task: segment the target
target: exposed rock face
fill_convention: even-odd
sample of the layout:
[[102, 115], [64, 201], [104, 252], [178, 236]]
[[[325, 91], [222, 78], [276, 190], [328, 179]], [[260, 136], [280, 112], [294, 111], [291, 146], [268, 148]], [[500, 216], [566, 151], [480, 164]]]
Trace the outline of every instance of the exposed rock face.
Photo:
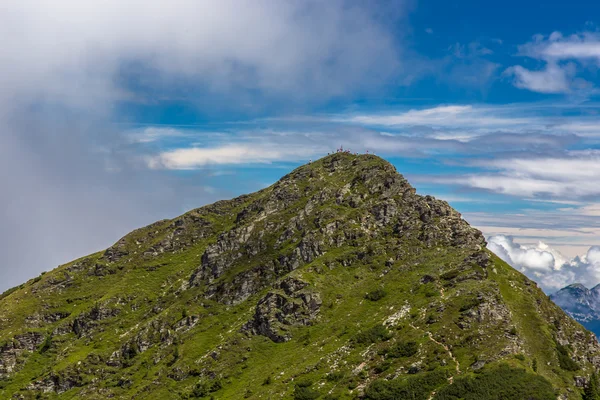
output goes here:
[[[361, 240], [382, 238], [393, 233], [398, 240], [414, 240], [429, 247], [440, 246], [455, 246], [479, 251], [486, 246], [483, 235], [463, 220], [460, 215], [445, 202], [429, 196], [421, 197], [391, 165], [362, 166], [358, 163], [348, 164], [343, 155], [332, 157], [323, 164], [332, 173], [357, 168], [358, 172], [351, 181], [340, 188], [335, 194], [327, 187], [313, 194], [310, 190], [320, 189], [319, 185], [326, 177], [315, 172], [296, 171], [282, 178], [266, 197], [248, 206], [236, 216], [236, 225], [218, 236], [216, 243], [210, 244], [203, 253], [200, 265], [190, 278], [190, 287], [206, 285], [206, 297], [227, 304], [237, 304], [257, 292], [269, 286], [273, 280], [314, 261], [332, 249], [347, 246], [356, 246]], [[365, 212], [357, 215], [357, 219], [345, 220], [339, 219], [331, 208], [323, 206], [333, 200], [338, 205], [364, 208]], [[310, 183], [304, 191], [310, 193], [307, 200], [300, 196], [297, 182], [307, 178]], [[260, 264], [221, 280], [241, 265], [252, 264], [255, 259]], [[294, 210], [286, 222], [281, 221], [281, 213], [287, 210]], [[274, 253], [272, 249], [291, 249]], [[484, 251], [478, 257], [489, 257]]]
[[117, 262], [123, 257], [128, 255], [130, 253], [126, 249], [127, 242], [124, 237], [118, 243], [111, 247], [107, 249], [104, 253], [104, 257], [107, 261], [112, 262]]
[[97, 304], [88, 312], [80, 314], [72, 323], [72, 330], [77, 336], [81, 337], [86, 335], [93, 330], [99, 320], [100, 321], [118, 315], [119, 311], [120, 310]]
[[25, 321], [28, 326], [34, 328], [40, 328], [50, 324], [52, 324], [66, 318], [71, 314], [65, 311], [58, 311], [60, 312], [44, 313], [43, 314], [37, 313], [26, 317]]
[[51, 374], [49, 377], [41, 381], [37, 381], [32, 383], [27, 386], [27, 389], [31, 391], [38, 391], [44, 393], [52, 393], [61, 394], [73, 388], [81, 386], [83, 383], [81, 377], [76, 374], [73, 374], [65, 377], [57, 374]]
[[24, 352], [34, 352], [40, 344], [44, 341], [44, 335], [37, 332], [30, 332], [17, 335], [11, 340], [0, 347], [0, 378], [8, 377], [11, 373], [15, 372], [19, 358]]
[[278, 343], [286, 341], [291, 338], [287, 331], [290, 326], [310, 325], [317, 316], [322, 303], [319, 294], [310, 290], [307, 283], [293, 278], [287, 278], [276, 286], [275, 291], [271, 291], [258, 302], [253, 319], [244, 325], [243, 330], [256, 334], [265, 336]]

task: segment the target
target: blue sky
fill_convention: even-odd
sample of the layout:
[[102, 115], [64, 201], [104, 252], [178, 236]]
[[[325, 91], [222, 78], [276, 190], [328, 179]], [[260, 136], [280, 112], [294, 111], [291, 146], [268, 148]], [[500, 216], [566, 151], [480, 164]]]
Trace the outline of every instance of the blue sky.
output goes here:
[[6, 173], [0, 179], [5, 194], [0, 202], [0, 238], [6, 259], [0, 270], [0, 290], [78, 256], [106, 247], [131, 229], [224, 198], [228, 198], [268, 186], [295, 167], [326, 154], [340, 145], [361, 152], [369, 150], [389, 160], [421, 192], [445, 199], [488, 236], [493, 250], [541, 284], [549, 292], [578, 280], [590, 287], [600, 282], [600, 257], [595, 256], [600, 240], [600, 78], [600, 19], [600, 5], [588, 1], [502, 2], [458, 1], [308, 1], [289, 3], [268, 0], [204, 2], [176, 0], [167, 8], [158, 0], [107, 1], [93, 7], [69, 0], [49, 2], [9, 0], [0, 13], [0, 34], [4, 38], [0, 60], [0, 166]]

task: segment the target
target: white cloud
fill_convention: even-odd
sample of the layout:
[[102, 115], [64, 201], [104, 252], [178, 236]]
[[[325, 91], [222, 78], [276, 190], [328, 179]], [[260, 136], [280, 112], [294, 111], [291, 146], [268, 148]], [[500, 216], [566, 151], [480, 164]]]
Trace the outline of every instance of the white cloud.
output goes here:
[[117, 100], [131, 95], [121, 91], [122, 73], [136, 65], [135, 76], [151, 70], [153, 79], [145, 79], [146, 83], [154, 81], [159, 87], [171, 77], [199, 82], [213, 91], [257, 89], [272, 94], [293, 93], [295, 97], [338, 95], [379, 83], [399, 71], [399, 56], [394, 38], [384, 24], [367, 8], [341, 0], [322, 2], [282, 2], [273, 0], [241, 1], [223, 0], [215, 1], [173, 0], [166, 6], [161, 0], [108, 0], [97, 2], [69, 0], [4, 0], [0, 12], [0, 36], [2, 40], [0, 55], [0, 99], [66, 101], [73, 106], [98, 106], [101, 100]]
[[526, 270], [530, 270], [548, 272], [554, 269], [556, 261], [553, 254], [541, 243], [535, 248], [531, 248], [516, 244], [511, 237], [501, 236], [496, 236], [488, 238], [488, 248], [491, 250], [505, 261], [522, 268]]
[[505, 261], [538, 283], [546, 292], [553, 292], [573, 283], [581, 283], [587, 287], [592, 287], [600, 283], [600, 247], [596, 246], [590, 247], [585, 255], [568, 259], [558, 251], [540, 241], [536, 246], [527, 246], [516, 243], [512, 237], [499, 235], [488, 238], [488, 248]]
[[269, 163], [275, 161], [296, 161], [301, 159], [306, 160], [316, 155], [317, 148], [310, 148], [306, 147], [302, 148], [295, 146], [282, 146], [266, 144], [251, 144], [245, 145], [238, 144], [207, 148], [185, 148], [166, 151], [158, 155], [148, 159], [148, 164], [150, 168], [182, 169], [192, 169], [202, 167], [208, 165], [213, 165], [261, 163]]
[[600, 63], [600, 35], [595, 32], [586, 32], [576, 35], [564, 36], [559, 32], [554, 32], [548, 36], [535, 35], [532, 41], [519, 47], [519, 55], [536, 59], [546, 63], [542, 70], [529, 70], [519, 65], [511, 67], [505, 70], [505, 75], [514, 76], [514, 86], [541, 93], [569, 93], [580, 89], [589, 90], [592, 84], [580, 78], [576, 77], [578, 70], [587, 68], [590, 62], [596, 66]]
[[532, 71], [518, 65], [508, 68], [503, 74], [507, 76], [514, 76], [514, 85], [519, 88], [526, 89], [541, 93], [565, 93], [570, 91], [571, 87], [571, 81], [574, 74], [573, 68], [566, 68], [553, 63], [548, 63], [544, 70]]
[[527, 56], [537, 58], [548, 60], [562, 60], [577, 59], [579, 60], [592, 59], [600, 62], [600, 35], [596, 32], [587, 32], [566, 36], [559, 32], [554, 32], [546, 38], [541, 35], [536, 35], [533, 41], [520, 47], [520, 53]]
[[392, 114], [371, 114], [340, 116], [334, 118], [335, 121], [365, 125], [380, 126], [413, 126], [420, 125], [438, 127], [484, 127], [488, 129], [493, 129], [494, 127], [515, 126], [527, 124], [530, 125], [535, 124], [536, 119], [515, 116], [505, 117], [496, 114], [493, 109], [475, 107], [471, 105], [447, 105], [430, 108], [422, 109], [415, 109]]
[[207, 140], [202, 144], [187, 146], [163, 151], [146, 157], [146, 165], [153, 169], [195, 169], [210, 165], [227, 165], [256, 164], [278, 162], [304, 162], [324, 156], [342, 145], [353, 152], [398, 152], [415, 154], [424, 150], [428, 145], [419, 140], [370, 130], [338, 128], [333, 131], [314, 132], [296, 131], [256, 130], [238, 131], [234, 134], [229, 133], [212, 140]]
[[533, 198], [537, 197], [555, 199], [577, 199], [583, 197], [600, 196], [600, 151], [594, 150], [586, 150], [584, 151], [568, 151], [558, 155], [539, 157], [511, 157], [496, 159], [490, 159], [473, 162], [473, 166], [495, 171], [495, 173], [485, 172], [448, 178], [441, 178], [436, 181], [458, 184], [508, 195]]
[[182, 130], [174, 128], [168, 127], [164, 128], [160, 127], [147, 127], [142, 129], [127, 133], [129, 140], [133, 143], [149, 143], [156, 142], [162, 140], [166, 138], [174, 138], [187, 136]]

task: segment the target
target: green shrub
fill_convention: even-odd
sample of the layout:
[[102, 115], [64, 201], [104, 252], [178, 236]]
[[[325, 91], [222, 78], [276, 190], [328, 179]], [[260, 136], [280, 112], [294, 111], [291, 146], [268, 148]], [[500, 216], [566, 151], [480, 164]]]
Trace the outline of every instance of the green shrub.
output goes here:
[[365, 298], [371, 301], [377, 301], [381, 299], [387, 295], [387, 292], [381, 288], [379, 288], [375, 290], [370, 292], [365, 295]]
[[311, 380], [307, 378], [301, 378], [296, 382], [296, 386], [299, 387], [308, 387], [312, 386], [313, 383], [312, 380]]
[[9, 289], [5, 291], [1, 294], [0, 295], [0, 300], [8, 296], [14, 292], [22, 288], [22, 284], [21, 286], [14, 287]]
[[326, 375], [326, 380], [328, 381], [335, 382], [339, 381], [344, 378], [345, 375], [344, 372], [340, 371], [332, 371]]
[[469, 297], [471, 298], [466, 298], [458, 311], [463, 312], [471, 309], [478, 306], [482, 303], [483, 300], [478, 297]]
[[215, 380], [213, 381], [206, 381], [200, 382], [196, 384], [192, 392], [192, 396], [200, 398], [208, 396], [209, 394], [217, 391], [222, 388], [222, 384], [220, 380]]
[[434, 389], [442, 384], [446, 383], [446, 372], [442, 370], [440, 370], [413, 376], [407, 379], [398, 378], [390, 381], [382, 379], [376, 380], [370, 385], [365, 392], [365, 399], [372, 400], [399, 400], [428, 399], [430, 394]]
[[44, 353], [48, 351], [51, 348], [52, 344], [52, 336], [50, 335], [48, 335], [45, 339], [41, 346], [39, 350], [40, 353]]
[[310, 344], [311, 340], [311, 334], [310, 330], [306, 330], [306, 331], [303, 335], [299, 337], [300, 342], [305, 346], [307, 346]]
[[123, 352], [123, 357], [127, 360], [133, 359], [134, 358], [138, 355], [139, 351], [137, 344], [134, 342], [127, 344], [125, 349]]
[[576, 371], [580, 369], [579, 365], [571, 358], [567, 347], [561, 345], [557, 343], [557, 352], [559, 363], [560, 368], [564, 370], [571, 371]]
[[397, 358], [406, 357], [410, 357], [414, 355], [418, 352], [419, 344], [413, 341], [406, 342], [398, 342], [393, 345], [386, 353], [387, 357]]
[[440, 278], [444, 280], [451, 280], [455, 278], [460, 274], [460, 270], [458, 269], [453, 269], [449, 271], [440, 275]]
[[354, 341], [360, 344], [368, 344], [375, 343], [381, 341], [385, 341], [390, 339], [392, 335], [385, 326], [380, 324], [373, 327], [366, 331], [360, 332], [355, 336]]
[[584, 389], [582, 400], [600, 400], [600, 389], [598, 385], [598, 378], [597, 373], [593, 372], [590, 377], [588, 382]]
[[299, 380], [296, 384], [294, 394], [294, 400], [312, 400], [316, 399], [321, 396], [319, 392], [311, 388], [313, 382], [307, 379], [302, 379], [304, 380]]
[[373, 370], [374, 370], [375, 373], [379, 374], [389, 369], [391, 365], [391, 362], [387, 361], [384, 361], [384, 362], [375, 366]]
[[550, 382], [540, 375], [530, 373], [522, 369], [511, 367], [505, 364], [502, 364], [493, 368], [483, 370], [475, 376], [467, 376], [455, 379], [453, 384], [446, 386], [438, 391], [435, 400], [487, 400], [510, 399], [545, 400], [556, 400], [556, 394]]

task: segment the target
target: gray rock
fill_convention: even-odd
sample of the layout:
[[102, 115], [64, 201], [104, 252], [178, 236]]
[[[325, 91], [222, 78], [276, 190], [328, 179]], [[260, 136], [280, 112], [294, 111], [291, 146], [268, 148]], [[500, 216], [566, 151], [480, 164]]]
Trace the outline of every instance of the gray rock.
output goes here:
[[307, 283], [294, 278], [286, 278], [276, 287], [283, 292], [271, 291], [258, 302], [253, 318], [245, 324], [241, 330], [265, 336], [278, 343], [290, 340], [291, 338], [288, 328], [294, 326], [308, 326], [315, 319], [320, 309], [322, 302], [318, 293], [310, 291]]

